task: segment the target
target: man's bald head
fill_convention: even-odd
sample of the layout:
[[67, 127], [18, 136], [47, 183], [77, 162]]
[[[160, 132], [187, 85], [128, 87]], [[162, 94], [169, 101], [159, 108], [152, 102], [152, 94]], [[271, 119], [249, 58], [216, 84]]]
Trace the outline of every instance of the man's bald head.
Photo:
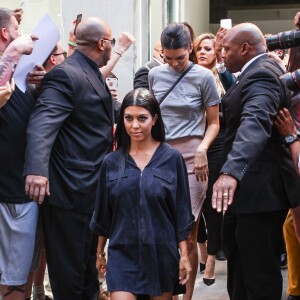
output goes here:
[[77, 50], [81, 52], [87, 56], [92, 60], [100, 67], [106, 65], [109, 60], [111, 56], [112, 44], [111, 29], [108, 24], [104, 21], [95, 17], [91, 17], [79, 23], [76, 32], [76, 36]]
[[111, 30], [108, 24], [104, 21], [98, 18], [94, 17], [89, 17], [91, 18], [86, 19], [79, 23], [79, 24], [76, 30], [76, 41], [78, 45], [87, 45], [91, 43], [97, 43], [100, 38], [105, 37], [110, 34]]
[[159, 39], [155, 44], [153, 50], [153, 56], [160, 61], [163, 62], [162, 47], [161, 42]]
[[238, 44], [241, 44], [246, 42], [252, 46], [255, 50], [262, 53], [266, 52], [266, 46], [264, 37], [262, 33], [259, 28], [255, 25], [251, 23], [242, 23], [235, 26], [230, 30], [228, 32], [226, 36], [229, 39]]
[[242, 23], [235, 26], [227, 32], [225, 36], [223, 41], [224, 53], [224, 59], [228, 69], [232, 72], [240, 71], [243, 66], [250, 60], [256, 56], [260, 54], [266, 53], [266, 45], [264, 37], [262, 33], [259, 28], [255, 25], [251, 23]]

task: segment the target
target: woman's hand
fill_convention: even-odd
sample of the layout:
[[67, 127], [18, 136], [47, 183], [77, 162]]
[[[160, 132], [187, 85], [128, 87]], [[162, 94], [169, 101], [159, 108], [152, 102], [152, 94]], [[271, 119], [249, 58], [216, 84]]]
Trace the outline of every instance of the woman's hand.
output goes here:
[[135, 40], [134, 36], [129, 32], [123, 32], [119, 35], [116, 47], [116, 51], [122, 54], [130, 47]]
[[274, 122], [275, 125], [280, 135], [284, 137], [292, 134], [297, 134], [297, 131], [292, 118], [288, 110], [289, 109], [283, 108], [284, 109], [280, 110], [279, 111]]
[[190, 274], [192, 270], [189, 259], [187, 255], [183, 256], [181, 256], [179, 263], [179, 283], [182, 285], [186, 284], [186, 283], [189, 279], [190, 278]]
[[106, 263], [106, 258], [105, 256], [103, 257], [97, 257], [96, 262], [96, 267], [98, 271], [99, 275], [100, 274], [102, 273], [103, 275], [106, 271], [106, 267], [107, 261]]
[[206, 149], [202, 147], [198, 147], [198, 148], [195, 155], [194, 162], [194, 172], [196, 176], [197, 181], [199, 181], [199, 179], [202, 181], [206, 181], [208, 177], [209, 170], [208, 170], [207, 151]]

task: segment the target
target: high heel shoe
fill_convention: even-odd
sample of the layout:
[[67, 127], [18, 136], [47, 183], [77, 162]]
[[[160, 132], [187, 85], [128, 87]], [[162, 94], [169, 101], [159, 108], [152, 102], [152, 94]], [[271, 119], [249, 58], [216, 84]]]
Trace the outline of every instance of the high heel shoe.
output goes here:
[[209, 286], [215, 283], [215, 278], [211, 279], [207, 278], [203, 278], [204, 285], [205, 283], [208, 287]]
[[199, 272], [202, 273], [204, 272], [206, 267], [206, 263], [201, 263], [200, 261], [199, 268]]

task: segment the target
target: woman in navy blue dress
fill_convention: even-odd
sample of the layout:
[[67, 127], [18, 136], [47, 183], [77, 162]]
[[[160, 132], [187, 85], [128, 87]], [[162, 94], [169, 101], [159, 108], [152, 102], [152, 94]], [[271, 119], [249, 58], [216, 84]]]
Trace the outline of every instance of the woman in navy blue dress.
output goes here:
[[[97, 252], [97, 265], [99, 269], [106, 267], [106, 278], [108, 289], [111, 294], [111, 300], [122, 299], [134, 300], [139, 295], [149, 295], [151, 299], [171, 299], [175, 283], [185, 284], [189, 278], [191, 268], [188, 257], [186, 240], [194, 220], [191, 209], [187, 172], [184, 161], [180, 153], [164, 142], [165, 135], [163, 123], [158, 103], [153, 95], [146, 89], [141, 88], [132, 91], [126, 95], [121, 107], [120, 118], [116, 131], [117, 150], [104, 158], [100, 174], [99, 189], [95, 212], [90, 225], [92, 230], [99, 235], [99, 240]], [[104, 250], [106, 239], [109, 239], [107, 266]]]

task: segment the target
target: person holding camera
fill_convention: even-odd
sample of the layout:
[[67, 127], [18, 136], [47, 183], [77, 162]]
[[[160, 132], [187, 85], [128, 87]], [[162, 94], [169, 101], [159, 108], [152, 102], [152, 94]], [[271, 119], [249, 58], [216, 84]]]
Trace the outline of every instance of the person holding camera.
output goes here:
[[213, 188], [212, 206], [220, 212], [224, 211], [223, 230], [223, 245], [228, 264], [227, 286], [230, 299], [235, 300], [245, 299], [250, 300], [280, 300], [282, 295], [282, 279], [280, 265], [280, 240], [283, 225], [288, 209], [300, 205], [300, 180], [295, 171], [288, 148], [283, 144], [278, 132], [273, 125], [279, 108], [288, 106], [290, 94], [286, 87], [278, 78], [284, 73], [274, 59], [268, 58], [265, 40], [258, 27], [250, 23], [242, 23], [229, 30], [223, 41], [223, 57], [227, 69], [233, 73], [242, 71], [236, 82], [226, 93], [222, 100], [224, 119], [226, 127], [225, 140], [225, 153], [226, 161]]

